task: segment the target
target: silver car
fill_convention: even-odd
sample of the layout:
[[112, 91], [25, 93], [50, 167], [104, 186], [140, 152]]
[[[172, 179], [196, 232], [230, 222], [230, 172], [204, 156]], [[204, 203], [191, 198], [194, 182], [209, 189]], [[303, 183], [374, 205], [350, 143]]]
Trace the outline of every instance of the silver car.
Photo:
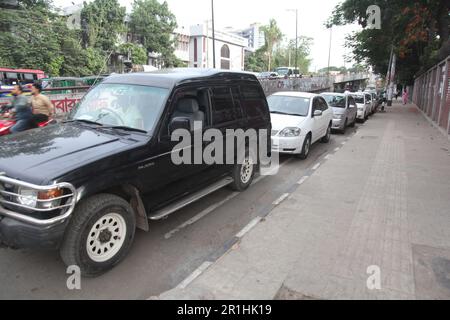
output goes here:
[[351, 95], [331, 92], [327, 92], [320, 95], [326, 100], [330, 107], [332, 107], [333, 111], [332, 129], [340, 132], [345, 133], [347, 126], [354, 127], [357, 120], [357, 108], [356, 103], [354, 99]]

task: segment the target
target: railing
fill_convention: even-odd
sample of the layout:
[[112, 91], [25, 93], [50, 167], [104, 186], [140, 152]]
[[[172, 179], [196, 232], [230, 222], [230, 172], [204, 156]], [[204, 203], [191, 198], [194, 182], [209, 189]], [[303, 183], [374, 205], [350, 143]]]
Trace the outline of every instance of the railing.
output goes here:
[[432, 121], [443, 131], [450, 135], [450, 57], [439, 63], [415, 79], [412, 99], [414, 104]]

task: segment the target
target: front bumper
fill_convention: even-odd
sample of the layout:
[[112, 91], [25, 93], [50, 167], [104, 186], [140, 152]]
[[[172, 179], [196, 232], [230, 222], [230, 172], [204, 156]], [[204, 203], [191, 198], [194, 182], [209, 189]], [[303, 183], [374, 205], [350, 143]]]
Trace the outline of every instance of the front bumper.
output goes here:
[[342, 119], [333, 119], [332, 122], [332, 129], [339, 130], [345, 129], [344, 128], [345, 121]]
[[274, 152], [286, 154], [300, 154], [302, 150], [305, 137], [301, 135], [297, 137], [272, 137], [272, 152]]
[[357, 113], [357, 119], [361, 119], [361, 120], [365, 119], [365, 110], [358, 110]]
[[57, 249], [60, 247], [68, 221], [48, 227], [38, 226], [29, 224], [9, 218], [0, 216], [0, 247], [7, 247], [15, 249], [27, 248], [36, 249]]
[[[73, 211], [77, 200], [77, 190], [70, 184], [66, 183], [62, 183], [46, 186], [40, 186], [13, 179], [0, 174], [0, 246], [5, 246], [15, 248], [55, 248], [59, 247], [69, 217]], [[25, 197], [15, 190], [20, 187], [32, 189], [37, 192], [42, 192], [54, 189], [63, 189], [62, 196], [46, 199], [36, 198], [36, 203], [34, 207], [17, 202], [17, 197]], [[42, 205], [52, 201], [58, 204], [48, 206]]]

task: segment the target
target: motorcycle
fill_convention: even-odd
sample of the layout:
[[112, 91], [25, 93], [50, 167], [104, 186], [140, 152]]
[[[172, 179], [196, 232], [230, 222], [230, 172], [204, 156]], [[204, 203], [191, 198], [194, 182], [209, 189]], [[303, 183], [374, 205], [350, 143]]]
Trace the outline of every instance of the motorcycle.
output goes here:
[[[7, 135], [11, 133], [10, 129], [16, 122], [15, 120], [11, 118], [11, 114], [10, 113], [7, 109], [3, 108], [0, 111], [0, 136], [2, 136]], [[33, 128], [39, 128], [47, 126], [47, 125], [56, 123], [56, 120], [50, 118], [46, 121], [40, 122], [36, 124], [37, 125]]]

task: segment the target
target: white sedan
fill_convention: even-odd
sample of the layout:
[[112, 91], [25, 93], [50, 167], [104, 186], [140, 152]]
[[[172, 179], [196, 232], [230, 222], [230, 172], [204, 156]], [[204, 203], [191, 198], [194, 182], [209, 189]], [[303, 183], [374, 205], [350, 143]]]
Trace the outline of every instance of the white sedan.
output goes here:
[[333, 112], [323, 97], [316, 94], [299, 92], [279, 92], [272, 95], [267, 98], [271, 114], [272, 132], [272, 150], [275, 152], [293, 154], [303, 159], [307, 158], [312, 144], [319, 140], [325, 143], [330, 141]]

